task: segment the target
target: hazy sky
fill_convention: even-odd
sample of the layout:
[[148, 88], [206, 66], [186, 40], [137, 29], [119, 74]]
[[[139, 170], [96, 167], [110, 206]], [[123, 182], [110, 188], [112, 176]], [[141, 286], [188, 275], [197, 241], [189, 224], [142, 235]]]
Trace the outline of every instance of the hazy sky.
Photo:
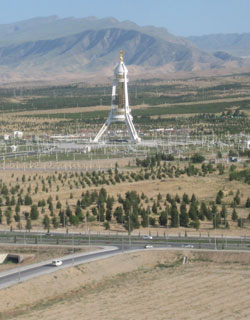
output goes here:
[[121, 20], [130, 20], [140, 25], [154, 25], [160, 27], [166, 27], [171, 33], [184, 36], [217, 33], [237, 33], [250, 32], [250, 0], [0, 0], [0, 24], [10, 23], [39, 16], [57, 15], [62, 18], [71, 16], [78, 17], [96, 16], [97, 18], [101, 18], [111, 16]]

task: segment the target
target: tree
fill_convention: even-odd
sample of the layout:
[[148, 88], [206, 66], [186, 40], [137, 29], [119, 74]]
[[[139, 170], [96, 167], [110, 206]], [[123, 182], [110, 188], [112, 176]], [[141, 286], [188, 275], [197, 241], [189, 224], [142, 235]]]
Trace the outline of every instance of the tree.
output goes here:
[[185, 204], [189, 204], [190, 202], [189, 196], [185, 193], [184, 192], [182, 199]]
[[198, 219], [195, 220], [190, 223], [190, 226], [198, 230], [200, 226], [200, 223]]
[[149, 223], [151, 226], [155, 226], [156, 224], [156, 219], [153, 217], [149, 217]]
[[26, 221], [26, 227], [25, 225], [26, 229], [26, 230], [30, 231], [32, 228], [32, 226], [30, 218], [29, 217]]
[[16, 222], [20, 222], [21, 218], [19, 213], [16, 213], [14, 216], [14, 218]]
[[213, 215], [217, 213], [218, 211], [218, 209], [214, 201], [212, 204], [211, 210]]
[[1, 193], [2, 194], [5, 196], [7, 196], [9, 192], [7, 187], [5, 184], [2, 186]]
[[59, 212], [59, 216], [60, 222], [61, 223], [63, 227], [67, 226], [68, 220], [68, 218], [64, 210], [60, 210]]
[[238, 224], [238, 227], [243, 228], [244, 226], [244, 220], [242, 218], [238, 218], [237, 220]]
[[10, 201], [10, 205], [13, 206], [16, 204], [15, 198], [13, 194]]
[[98, 219], [99, 221], [104, 222], [104, 220], [105, 208], [103, 203], [102, 203], [98, 205]]
[[27, 193], [24, 200], [24, 204], [27, 205], [31, 205], [32, 203], [32, 199], [30, 195], [28, 194]]
[[20, 209], [21, 207], [19, 203], [17, 203], [15, 207], [15, 212], [16, 214], [20, 213]]
[[145, 192], [142, 192], [141, 197], [141, 198], [143, 201], [146, 197], [144, 193]]
[[220, 214], [223, 219], [224, 217], [224, 223], [226, 226], [227, 214], [227, 210], [225, 205], [222, 205], [222, 208]]
[[178, 194], [176, 194], [175, 199], [176, 202], [179, 203], [180, 203], [180, 198]]
[[163, 211], [162, 211], [159, 218], [159, 223], [161, 226], [165, 226], [168, 225], [168, 214], [167, 210]]
[[114, 202], [114, 198], [109, 196], [107, 198], [106, 205], [107, 209], [110, 209], [112, 211], [113, 206]]
[[207, 166], [204, 162], [201, 167], [203, 174], [206, 175], [208, 171], [208, 170]]
[[30, 213], [26, 211], [23, 213], [24, 215], [26, 221], [30, 216]]
[[172, 201], [172, 198], [170, 194], [169, 193], [166, 195], [166, 199], [171, 205]]
[[47, 200], [47, 204], [52, 203], [53, 199], [52, 196], [49, 196]]
[[105, 230], [109, 230], [110, 229], [110, 225], [109, 222], [104, 222], [104, 224]]
[[204, 156], [201, 155], [197, 153], [196, 153], [191, 157], [191, 161], [194, 163], [201, 163], [205, 161], [205, 160]]
[[80, 222], [79, 218], [77, 218], [79, 217], [75, 215], [71, 215], [69, 219], [69, 222], [73, 225], [77, 226]]
[[123, 210], [121, 206], [120, 206], [116, 208], [114, 212], [114, 215], [116, 219], [117, 223], [118, 223], [122, 224], [123, 222]]
[[216, 198], [216, 204], [221, 204], [223, 196], [224, 196], [224, 194], [222, 190], [220, 190], [217, 195]]
[[190, 218], [190, 219], [195, 220], [199, 219], [198, 218], [198, 208], [196, 203], [191, 202], [191, 203], [188, 214]]
[[105, 188], [101, 188], [99, 192], [98, 199], [98, 201], [103, 202], [105, 202], [107, 198], [107, 190], [106, 192]]
[[225, 171], [225, 166], [221, 164], [218, 164], [217, 167], [219, 171], [219, 175], [223, 175]]
[[106, 217], [105, 217], [107, 221], [111, 221], [112, 217], [112, 210], [109, 208], [107, 208], [106, 213]]
[[125, 222], [124, 226], [125, 228], [128, 232], [132, 232], [135, 229], [139, 228], [140, 224], [139, 225], [138, 215], [134, 212], [129, 213], [131, 214], [125, 215]]
[[222, 158], [222, 154], [221, 151], [218, 151], [217, 154], [217, 158], [220, 159]]
[[31, 207], [30, 216], [31, 220], [37, 220], [39, 216], [39, 213], [37, 205], [32, 205]]
[[162, 196], [160, 192], [157, 196], [157, 200], [160, 201], [162, 200]]
[[57, 201], [56, 207], [57, 209], [61, 209], [62, 207], [62, 205], [60, 201]]
[[189, 221], [189, 217], [187, 211], [186, 204], [183, 202], [182, 201], [180, 208], [180, 226], [184, 227], [188, 227]]
[[221, 204], [221, 198], [217, 193], [216, 200], [216, 204]]
[[154, 214], [158, 214], [156, 213], [158, 212], [156, 203], [154, 200], [152, 207], [152, 211]]
[[8, 225], [10, 225], [12, 221], [12, 211], [11, 207], [7, 207], [5, 211], [6, 221]]
[[72, 215], [72, 212], [69, 206], [67, 206], [66, 211], [66, 215], [69, 219]]
[[46, 203], [44, 199], [40, 200], [38, 202], [38, 207], [45, 207], [46, 205]]
[[75, 213], [75, 214], [78, 218], [80, 222], [83, 222], [84, 218], [81, 207], [80, 206], [76, 206]]
[[191, 201], [191, 203], [195, 204], [193, 203], [198, 203], [198, 202], [196, 198], [195, 194], [192, 194]]
[[54, 212], [54, 210], [53, 203], [51, 202], [49, 202], [48, 207], [51, 214], [52, 216]]
[[234, 196], [234, 201], [236, 204], [237, 205], [241, 204], [240, 203], [240, 194], [239, 190], [238, 190], [235, 197]]
[[248, 208], [250, 208], [250, 197], [248, 197], [246, 201], [245, 207]]
[[43, 221], [44, 229], [45, 229], [49, 230], [50, 228], [50, 219], [48, 215], [46, 214], [44, 217]]
[[205, 203], [203, 201], [200, 206], [200, 209], [198, 211], [198, 218], [203, 221], [205, 220], [205, 217], [207, 217], [207, 208]]
[[10, 201], [9, 196], [6, 196], [5, 199], [5, 204], [6, 206], [10, 206]]
[[22, 197], [20, 193], [18, 196], [18, 198], [17, 202], [21, 205], [25, 204], [24, 203], [24, 199], [23, 201]]
[[178, 211], [176, 205], [173, 205], [173, 203], [170, 209], [171, 223], [171, 227], [178, 227], [179, 221], [179, 216]]
[[221, 218], [220, 213], [216, 213], [218, 212], [214, 213], [213, 226], [214, 230], [215, 228], [219, 228], [219, 227], [221, 223]]
[[56, 216], [53, 216], [52, 221], [53, 226], [55, 229], [58, 228], [59, 224], [58, 219]]
[[238, 217], [238, 215], [235, 208], [233, 208], [232, 217], [232, 219], [234, 222], [237, 221]]
[[148, 227], [149, 219], [149, 215], [144, 209], [141, 215], [142, 217], [141, 223], [142, 227]]

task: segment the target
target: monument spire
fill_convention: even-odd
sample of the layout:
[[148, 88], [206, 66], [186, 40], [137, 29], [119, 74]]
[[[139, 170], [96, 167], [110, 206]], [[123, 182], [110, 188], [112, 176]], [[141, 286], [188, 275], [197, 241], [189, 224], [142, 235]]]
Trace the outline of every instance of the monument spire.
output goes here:
[[127, 87], [128, 80], [127, 75], [128, 71], [124, 63], [124, 52], [122, 49], [120, 52], [120, 61], [114, 71], [114, 75], [115, 75], [112, 88], [112, 92], [111, 109], [108, 118], [96, 136], [93, 142], [98, 142], [109, 126], [114, 122], [125, 122], [128, 131], [130, 135], [131, 141], [134, 143], [138, 143], [142, 140], [138, 135], [133, 123], [133, 118], [130, 112], [131, 112], [129, 105], [128, 92], [128, 85]]

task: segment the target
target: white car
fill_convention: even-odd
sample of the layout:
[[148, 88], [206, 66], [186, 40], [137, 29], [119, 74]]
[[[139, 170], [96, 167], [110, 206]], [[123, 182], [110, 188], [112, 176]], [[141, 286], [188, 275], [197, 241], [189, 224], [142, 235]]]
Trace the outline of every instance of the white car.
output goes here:
[[53, 260], [52, 263], [52, 265], [57, 267], [62, 265], [62, 261], [60, 260]]
[[181, 247], [188, 248], [194, 248], [194, 245], [189, 244], [185, 244]]
[[153, 237], [149, 235], [145, 235], [144, 237], [143, 235], [143, 239], [148, 240], [152, 240], [153, 238]]
[[154, 247], [151, 245], [145, 245], [145, 247], [143, 248], [148, 249], [152, 249]]

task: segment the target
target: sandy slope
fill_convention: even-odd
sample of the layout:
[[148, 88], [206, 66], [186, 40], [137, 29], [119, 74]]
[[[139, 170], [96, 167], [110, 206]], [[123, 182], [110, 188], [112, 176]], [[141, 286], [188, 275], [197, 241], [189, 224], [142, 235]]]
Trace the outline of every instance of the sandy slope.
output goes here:
[[[13, 319], [59, 319], [110, 319], [119, 320], [130, 319], [250, 319], [250, 271], [249, 266], [250, 254], [246, 253], [241, 254], [188, 252], [178, 251], [148, 251], [127, 254], [75, 267], [23, 283], [0, 292], [2, 319], [10, 319], [10, 313], [20, 310]], [[188, 264], [181, 265], [183, 255], [188, 255]]]

